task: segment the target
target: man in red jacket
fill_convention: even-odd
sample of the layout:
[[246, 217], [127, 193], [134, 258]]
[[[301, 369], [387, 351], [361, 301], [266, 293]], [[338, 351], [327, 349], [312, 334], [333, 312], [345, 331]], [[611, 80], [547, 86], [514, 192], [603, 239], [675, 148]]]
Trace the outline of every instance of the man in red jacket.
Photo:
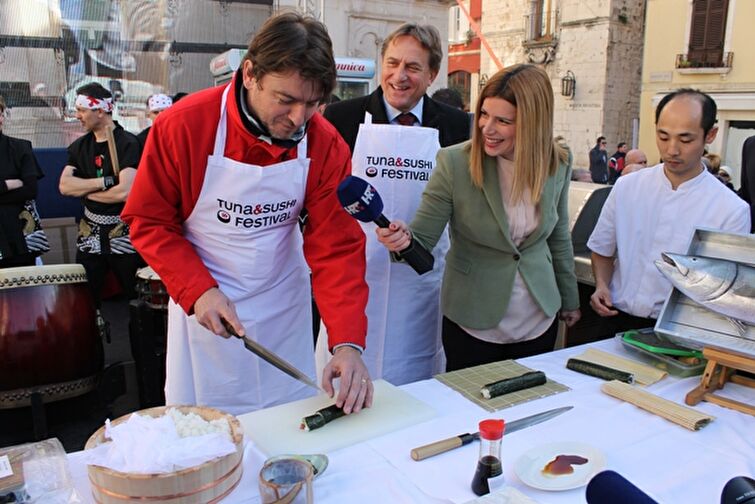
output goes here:
[[[335, 355], [323, 374], [322, 387], [333, 396], [333, 378], [341, 377], [336, 403], [349, 413], [371, 405], [373, 387], [360, 355], [365, 343], [367, 287], [365, 283], [364, 236], [356, 222], [339, 205], [335, 192], [338, 183], [351, 172], [349, 149], [332, 126], [315, 111], [334, 88], [336, 72], [331, 43], [323, 24], [291, 12], [270, 18], [253, 39], [240, 69], [229, 85], [192, 94], [156, 118], [123, 218], [130, 224], [133, 243], [163, 280], [172, 299], [169, 306], [166, 402], [211, 405], [236, 414], [286, 402], [309, 392], [300, 384], [245, 350], [241, 341], [229, 337], [222, 321], [280, 355], [311, 377], [314, 373], [309, 265], [315, 297], [330, 334], [329, 347]], [[304, 208], [309, 217], [302, 236], [296, 220]]]

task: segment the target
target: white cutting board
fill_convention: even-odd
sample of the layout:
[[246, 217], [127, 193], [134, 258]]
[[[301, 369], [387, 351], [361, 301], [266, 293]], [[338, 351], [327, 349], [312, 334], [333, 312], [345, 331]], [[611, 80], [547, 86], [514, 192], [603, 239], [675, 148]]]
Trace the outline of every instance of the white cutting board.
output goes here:
[[335, 420], [318, 429], [308, 432], [299, 429], [302, 418], [313, 414], [318, 410], [334, 403], [334, 399], [324, 394], [238, 416], [243, 426], [245, 435], [253, 441], [259, 449], [268, 455], [326, 453], [416, 424], [432, 419], [438, 414], [435, 410], [423, 402], [383, 380], [376, 380], [374, 384], [374, 397], [372, 407]]

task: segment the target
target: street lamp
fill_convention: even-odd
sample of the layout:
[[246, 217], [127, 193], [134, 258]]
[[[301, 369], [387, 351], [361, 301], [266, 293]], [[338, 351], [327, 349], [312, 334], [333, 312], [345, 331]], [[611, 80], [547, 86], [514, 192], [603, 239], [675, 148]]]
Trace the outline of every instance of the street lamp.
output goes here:
[[566, 74], [561, 80], [561, 95], [566, 97], [573, 98], [575, 94], [575, 88], [576, 82], [574, 74], [569, 70], [567, 70]]
[[480, 75], [479, 82], [479, 89], [481, 89], [487, 84], [488, 78], [487, 74], [484, 73]]

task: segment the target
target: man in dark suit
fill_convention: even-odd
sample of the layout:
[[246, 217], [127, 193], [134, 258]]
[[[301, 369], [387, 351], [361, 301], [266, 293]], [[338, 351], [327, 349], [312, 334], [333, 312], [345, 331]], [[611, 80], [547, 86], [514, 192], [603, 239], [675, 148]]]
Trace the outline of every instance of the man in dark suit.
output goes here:
[[[34, 219], [30, 212], [37, 194], [37, 181], [43, 174], [33, 153], [31, 141], [7, 136], [3, 133], [6, 105], [4, 98], [0, 94], [0, 268], [31, 266], [35, 264], [36, 257], [47, 249], [46, 237], [38, 230], [38, 218]], [[37, 237], [27, 236], [33, 231]]]
[[596, 145], [589, 151], [589, 169], [593, 183], [607, 183], [608, 179], [608, 161], [606, 149], [606, 138], [603, 136], [599, 136], [596, 141]]
[[[370, 95], [330, 104], [323, 115], [338, 129], [353, 152], [360, 124], [364, 123], [365, 111], [372, 115], [372, 124], [399, 124], [397, 116], [401, 113], [410, 113], [420, 107], [422, 117], [415, 117], [414, 121], [424, 127], [438, 129], [440, 145], [444, 147], [467, 140], [470, 134], [470, 120], [466, 113], [432, 99], [425, 92], [437, 76], [443, 55], [442, 48], [426, 46], [422, 40], [433, 27], [411, 24], [405, 24], [387, 37], [382, 47], [381, 85]], [[411, 54], [413, 58], [407, 58], [404, 54]], [[412, 30], [422, 35], [412, 34]]]
[[[337, 129], [352, 151], [352, 174], [368, 179], [385, 201], [386, 214], [392, 219], [411, 220], [419, 204], [422, 192], [435, 167], [436, 154], [440, 148], [468, 140], [470, 133], [469, 114], [430, 98], [425, 92], [438, 75], [443, 55], [443, 45], [437, 29], [432, 26], [406, 23], [387, 36], [382, 46], [380, 87], [370, 95], [329, 105], [323, 114]], [[368, 326], [367, 345], [363, 358], [373, 378], [383, 378], [396, 385], [428, 378], [443, 370], [441, 360], [439, 294], [447, 241], [435, 249], [435, 268], [419, 277], [407, 264], [391, 262], [387, 252], [377, 241], [372, 223], [362, 226], [366, 236], [367, 282], [371, 291], [367, 307]], [[320, 368], [326, 355], [321, 334], [317, 352]]]
[[755, 136], [750, 136], [745, 142], [743, 148], [741, 162], [741, 186], [739, 190], [739, 195], [750, 205], [751, 213], [751, 232], [755, 234]]

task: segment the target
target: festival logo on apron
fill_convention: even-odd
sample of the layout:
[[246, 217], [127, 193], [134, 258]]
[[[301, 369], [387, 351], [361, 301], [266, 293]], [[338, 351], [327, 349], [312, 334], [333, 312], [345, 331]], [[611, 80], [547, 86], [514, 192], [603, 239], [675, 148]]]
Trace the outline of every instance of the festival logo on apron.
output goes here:
[[240, 201], [229, 201], [218, 197], [217, 201], [218, 205], [217, 218], [221, 223], [241, 228], [251, 229], [266, 228], [287, 223], [298, 217], [294, 212], [298, 205], [297, 198], [261, 203], [248, 203]]
[[427, 182], [434, 167], [434, 154], [431, 159], [423, 158], [414, 158], [406, 157], [373, 155], [367, 154], [363, 163], [366, 165], [365, 174], [368, 178], [373, 178], [377, 177], [391, 179]]

